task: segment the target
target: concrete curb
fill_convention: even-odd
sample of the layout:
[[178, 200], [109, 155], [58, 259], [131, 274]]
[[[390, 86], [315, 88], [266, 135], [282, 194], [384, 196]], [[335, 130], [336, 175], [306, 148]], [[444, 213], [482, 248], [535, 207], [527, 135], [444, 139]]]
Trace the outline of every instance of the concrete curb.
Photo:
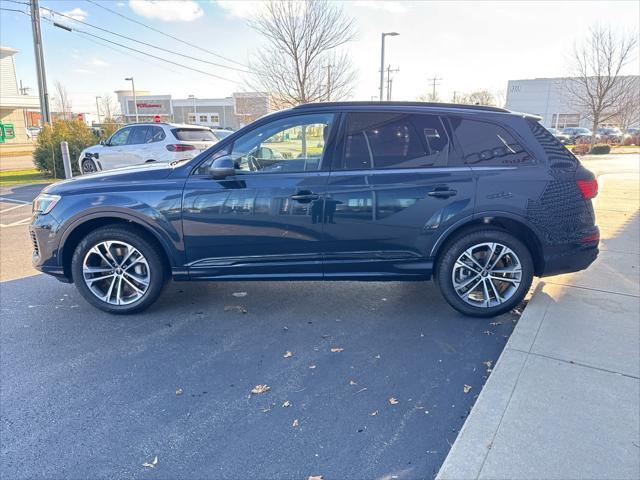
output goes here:
[[440, 480], [478, 479], [514, 390], [525, 363], [527, 353], [531, 348], [550, 303], [550, 297], [542, 291], [546, 284], [541, 280], [537, 285], [528, 304], [490, 375], [443, 464], [440, 469], [436, 478]]

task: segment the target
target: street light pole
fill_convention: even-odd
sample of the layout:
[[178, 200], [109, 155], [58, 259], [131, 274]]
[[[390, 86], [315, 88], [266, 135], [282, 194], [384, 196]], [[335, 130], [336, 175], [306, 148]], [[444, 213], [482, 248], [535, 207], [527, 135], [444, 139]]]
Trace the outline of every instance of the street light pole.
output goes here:
[[387, 32], [381, 34], [381, 54], [380, 77], [380, 81], [379, 92], [380, 90], [379, 98], [381, 102], [383, 100], [384, 92], [384, 73], [385, 51], [385, 36], [397, 36], [400, 34], [396, 32]]
[[102, 123], [101, 122], [100, 115], [99, 103], [98, 100], [102, 98], [100, 96], [96, 96], [95, 98], [96, 102], [97, 116], [98, 120], [98, 124]]
[[137, 100], [135, 87], [133, 75], [132, 77], [128, 77], [124, 79], [127, 81], [131, 81], [134, 100], [135, 118], [137, 124], [139, 121], [139, 117], [138, 113]]
[[42, 119], [44, 123], [51, 123], [51, 117], [45, 69], [44, 57], [42, 45], [39, 2], [38, 0], [30, 0], [31, 19], [34, 47], [40, 104]]

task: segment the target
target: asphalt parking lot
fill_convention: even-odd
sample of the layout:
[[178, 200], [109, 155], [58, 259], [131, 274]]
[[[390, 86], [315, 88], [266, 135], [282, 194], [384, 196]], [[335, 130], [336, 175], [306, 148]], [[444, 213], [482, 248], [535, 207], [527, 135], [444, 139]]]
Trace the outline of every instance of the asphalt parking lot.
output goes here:
[[[0, 190], [2, 267], [0, 363], [1, 469], [5, 478], [301, 478], [316, 474], [331, 478], [432, 478], [437, 472], [486, 379], [489, 362], [496, 361], [517, 319], [516, 313], [485, 320], [466, 318], [447, 306], [432, 283], [371, 283], [329, 282], [171, 283], [158, 303], [143, 314], [126, 317], [109, 316], [88, 306], [72, 286], [38, 274], [31, 267], [27, 230], [29, 203], [43, 185]], [[260, 394], [250, 393], [256, 385], [266, 385], [270, 390]], [[158, 457], [154, 468], [142, 465]]]
[[[73, 287], [39, 274], [31, 268], [27, 227], [30, 202], [43, 185], [0, 189], [0, 279], [0, 403], [1, 431], [0, 468], [3, 478], [306, 478], [310, 475], [323, 475], [325, 479], [398, 478], [431, 478], [436, 474], [485, 381], [489, 363], [497, 360], [518, 317], [515, 313], [484, 320], [467, 318], [450, 309], [432, 283], [277, 282], [170, 284], [159, 301], [145, 313], [127, 317], [110, 316], [87, 306]], [[584, 161], [597, 174], [612, 172], [637, 172], [637, 156], [620, 155]], [[250, 394], [256, 385], [268, 385], [266, 393]]]

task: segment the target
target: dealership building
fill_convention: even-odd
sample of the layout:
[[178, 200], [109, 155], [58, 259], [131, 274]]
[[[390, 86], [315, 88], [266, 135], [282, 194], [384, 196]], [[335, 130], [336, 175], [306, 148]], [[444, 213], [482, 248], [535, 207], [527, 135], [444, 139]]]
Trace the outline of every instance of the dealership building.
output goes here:
[[[505, 107], [509, 110], [537, 115], [542, 118], [541, 123], [546, 127], [562, 128], [571, 127], [581, 127], [592, 128], [591, 120], [582, 114], [572, 105], [571, 96], [566, 87], [570, 78], [537, 78], [535, 79], [509, 80], [507, 88], [507, 95]], [[600, 126], [618, 126], [613, 124], [613, 119]], [[640, 76], [634, 76], [635, 81], [640, 85]]]
[[136, 104], [139, 122], [152, 121], [159, 116], [161, 121], [193, 124], [214, 127], [224, 127], [236, 130], [269, 112], [269, 97], [265, 94], [254, 92], [242, 92], [234, 93], [231, 97], [219, 98], [197, 98], [175, 99], [170, 95], [151, 95], [146, 92], [136, 92], [135, 103], [133, 92], [126, 90], [116, 91], [124, 122], [136, 122]]

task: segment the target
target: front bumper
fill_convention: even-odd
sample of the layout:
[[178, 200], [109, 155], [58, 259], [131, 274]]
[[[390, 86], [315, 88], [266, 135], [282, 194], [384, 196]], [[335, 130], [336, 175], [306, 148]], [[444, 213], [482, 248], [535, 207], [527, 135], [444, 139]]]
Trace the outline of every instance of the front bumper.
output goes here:
[[72, 282], [64, 270], [62, 257], [59, 247], [58, 231], [59, 223], [55, 217], [51, 214], [46, 215], [39, 215], [34, 217], [29, 227], [29, 232], [31, 244], [33, 248], [32, 255], [32, 264], [34, 268], [44, 273], [51, 275], [64, 282]]

